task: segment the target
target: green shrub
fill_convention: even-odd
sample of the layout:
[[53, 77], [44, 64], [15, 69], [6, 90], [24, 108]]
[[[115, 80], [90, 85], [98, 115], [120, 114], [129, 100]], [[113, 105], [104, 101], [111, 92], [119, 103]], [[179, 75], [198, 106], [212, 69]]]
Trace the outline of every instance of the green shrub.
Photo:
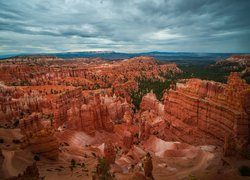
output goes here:
[[99, 179], [104, 180], [108, 180], [112, 179], [112, 176], [111, 176], [109, 163], [103, 158], [98, 158], [98, 163], [96, 169], [97, 174], [99, 177]]

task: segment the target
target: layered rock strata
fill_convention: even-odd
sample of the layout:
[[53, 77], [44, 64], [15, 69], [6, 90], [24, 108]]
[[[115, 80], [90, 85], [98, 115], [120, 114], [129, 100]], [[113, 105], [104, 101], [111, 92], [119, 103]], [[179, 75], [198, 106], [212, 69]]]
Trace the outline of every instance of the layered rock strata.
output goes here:
[[24, 136], [22, 139], [22, 148], [28, 148], [32, 153], [36, 154], [41, 155], [50, 159], [56, 160], [58, 158], [59, 152], [59, 143], [54, 135], [54, 130], [50, 127], [48, 126], [46, 127], [42, 124], [41, 119], [41, 115], [36, 113], [32, 113], [31, 115], [22, 119], [20, 124], [21, 132]]
[[222, 145], [224, 141], [225, 136], [231, 134], [235, 137], [247, 140], [249, 141], [249, 137], [250, 131], [249, 126], [250, 112], [249, 114], [250, 100], [249, 96], [250, 92], [250, 86], [245, 81], [240, 78], [238, 73], [231, 73], [226, 84], [217, 83], [212, 81], [204, 81], [197, 79], [191, 79], [184, 83], [178, 83], [176, 89], [177, 90], [170, 90], [164, 94], [164, 114], [159, 109], [160, 103], [153, 96], [149, 94], [144, 97], [141, 106], [144, 111], [140, 112], [141, 122], [141, 131], [147, 138], [150, 133], [153, 133], [152, 124], [156, 123], [157, 119], [161, 118], [165, 121], [160, 125], [165, 127], [165, 131], [162, 132], [162, 136], [170, 132], [179, 140], [193, 144], [213, 144]]

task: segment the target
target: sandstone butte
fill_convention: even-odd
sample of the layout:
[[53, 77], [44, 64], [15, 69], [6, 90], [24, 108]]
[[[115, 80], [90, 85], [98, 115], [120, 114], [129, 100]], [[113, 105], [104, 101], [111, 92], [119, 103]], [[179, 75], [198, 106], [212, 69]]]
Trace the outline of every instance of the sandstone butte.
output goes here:
[[157, 100], [155, 95], [152, 92], [143, 97], [139, 113], [140, 125], [140, 134], [142, 139], [148, 138], [150, 134], [156, 134], [163, 139], [169, 140], [177, 140], [193, 144], [213, 144], [223, 146], [225, 136], [231, 135], [249, 142], [249, 138], [250, 128], [249, 124], [250, 114], [250, 86], [243, 80], [239, 77], [239, 73], [231, 73], [226, 84], [219, 83], [211, 81], [203, 81], [199, 79], [193, 79], [185, 80], [181, 83], [177, 83], [176, 88], [168, 91], [164, 94], [164, 102], [162, 103]]

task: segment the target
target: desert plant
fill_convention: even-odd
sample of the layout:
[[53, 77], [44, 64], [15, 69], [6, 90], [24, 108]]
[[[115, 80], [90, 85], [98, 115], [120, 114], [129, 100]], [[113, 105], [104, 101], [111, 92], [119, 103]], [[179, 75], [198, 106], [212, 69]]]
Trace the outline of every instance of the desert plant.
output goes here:
[[112, 179], [112, 176], [111, 176], [109, 163], [103, 158], [98, 158], [98, 163], [96, 168], [96, 172], [99, 177], [100, 180], [108, 180]]

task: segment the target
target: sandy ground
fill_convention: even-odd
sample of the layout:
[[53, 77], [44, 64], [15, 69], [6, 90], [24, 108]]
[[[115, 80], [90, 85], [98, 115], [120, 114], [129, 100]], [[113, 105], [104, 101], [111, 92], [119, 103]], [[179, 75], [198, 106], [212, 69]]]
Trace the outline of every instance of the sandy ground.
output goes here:
[[2, 153], [5, 158], [4, 159], [3, 166], [3, 170], [5, 173], [7, 177], [15, 176], [18, 175], [19, 171], [18, 170], [14, 168], [13, 163], [13, 159], [15, 151], [12, 151], [2, 150]]

